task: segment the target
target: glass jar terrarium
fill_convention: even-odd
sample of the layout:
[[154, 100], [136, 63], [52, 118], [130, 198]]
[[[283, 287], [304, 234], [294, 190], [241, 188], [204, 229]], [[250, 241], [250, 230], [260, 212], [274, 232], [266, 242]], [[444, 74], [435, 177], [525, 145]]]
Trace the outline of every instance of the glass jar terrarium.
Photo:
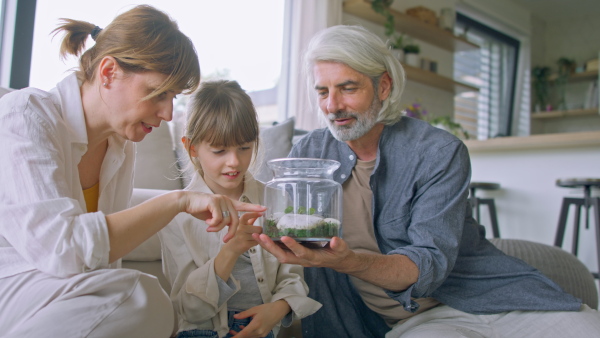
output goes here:
[[274, 178], [265, 185], [264, 196], [264, 202], [267, 209], [263, 226], [263, 232], [276, 241], [283, 236], [289, 236], [300, 242], [327, 242], [334, 236], [341, 236], [342, 202], [342, 188], [340, 184], [333, 180], [333, 173], [340, 166], [339, 162], [333, 160], [306, 158], [285, 158], [270, 160], [267, 164], [274, 174]]

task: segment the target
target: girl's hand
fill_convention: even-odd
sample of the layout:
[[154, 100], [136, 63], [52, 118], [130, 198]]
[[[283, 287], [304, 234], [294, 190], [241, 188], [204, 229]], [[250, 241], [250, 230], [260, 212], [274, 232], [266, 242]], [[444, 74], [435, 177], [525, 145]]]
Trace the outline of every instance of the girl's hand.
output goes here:
[[233, 237], [236, 232], [239, 220], [238, 211], [251, 212], [262, 212], [267, 209], [263, 206], [232, 200], [226, 196], [214, 194], [207, 194], [199, 192], [187, 191], [183, 191], [183, 197], [180, 201], [180, 210], [190, 214], [206, 222], [209, 226], [207, 231], [212, 232], [216, 232], [220, 230], [225, 226], [229, 226], [228, 234], [223, 238], [226, 243]]
[[239, 326], [243, 328], [241, 332], [236, 332], [231, 329], [229, 333], [233, 336], [238, 338], [257, 337], [264, 337], [269, 334], [273, 327], [283, 319], [291, 309], [288, 303], [284, 300], [279, 300], [274, 302], [260, 305], [234, 315], [235, 319], [242, 319], [252, 317], [251, 322], [245, 327]]
[[215, 258], [214, 265], [215, 272], [222, 280], [226, 281], [229, 279], [234, 266], [240, 255], [258, 243], [252, 238], [252, 234], [260, 234], [263, 228], [252, 226], [258, 216], [259, 218], [263, 213], [249, 212], [242, 215], [239, 220], [239, 224], [234, 237], [229, 239], [219, 252]]
[[258, 234], [262, 233], [262, 227], [253, 225], [258, 217], [262, 216], [262, 213], [250, 212], [243, 214], [240, 218], [235, 236], [228, 241], [223, 248], [224, 250], [228, 250], [237, 256], [242, 254], [252, 247], [258, 245], [258, 243], [251, 235], [255, 233]]

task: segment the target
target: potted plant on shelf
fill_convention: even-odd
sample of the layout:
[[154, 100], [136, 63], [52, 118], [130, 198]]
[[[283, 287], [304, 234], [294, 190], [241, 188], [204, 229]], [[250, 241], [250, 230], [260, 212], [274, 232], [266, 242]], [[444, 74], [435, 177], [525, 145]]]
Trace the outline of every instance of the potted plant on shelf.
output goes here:
[[454, 121], [454, 119], [450, 116], [438, 116], [440, 117], [435, 117], [427, 121], [432, 125], [438, 128], [443, 129], [451, 133], [457, 137], [464, 140], [468, 140], [470, 137], [468, 133], [462, 126], [462, 125]]
[[394, 34], [394, 35], [390, 37], [389, 44], [392, 54], [398, 61], [403, 62], [404, 62], [404, 52], [403, 47], [404, 47], [403, 43], [404, 35], [402, 34]]
[[429, 116], [427, 110], [425, 110], [420, 101], [418, 101], [408, 106], [404, 111], [404, 115], [408, 117], [419, 119], [423, 120], [436, 127], [447, 131], [459, 138], [467, 141], [470, 137], [469, 133], [462, 127], [462, 125], [454, 121], [453, 117], [449, 116], [441, 116], [433, 117]]
[[549, 78], [551, 71], [550, 67], [546, 66], [537, 66], [532, 69], [532, 74], [534, 93], [535, 100], [534, 105], [535, 109], [534, 110], [538, 112], [552, 110], [548, 100], [549, 96], [549, 92], [550, 84]]
[[385, 20], [384, 25], [385, 31], [385, 35], [389, 37], [393, 35], [395, 30], [394, 17], [390, 11], [390, 7], [394, 0], [371, 0], [371, 7], [375, 12], [380, 14], [384, 16]]
[[419, 67], [419, 59], [420, 47], [417, 43], [412, 42], [408, 44], [407, 44], [403, 47], [405, 59], [405, 62], [409, 65], [415, 67]]
[[569, 76], [573, 73], [576, 67], [575, 60], [564, 57], [562, 57], [557, 60], [558, 70], [558, 76], [556, 80], [556, 86], [558, 94], [558, 99], [557, 108], [560, 110], [567, 110], [566, 97], [565, 99], [566, 91], [566, 87]]

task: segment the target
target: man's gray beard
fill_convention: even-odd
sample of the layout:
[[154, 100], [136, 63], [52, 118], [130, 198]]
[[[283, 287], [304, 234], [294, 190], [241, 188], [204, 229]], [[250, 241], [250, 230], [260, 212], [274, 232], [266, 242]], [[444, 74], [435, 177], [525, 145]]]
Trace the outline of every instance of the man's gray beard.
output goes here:
[[[329, 130], [336, 139], [343, 142], [355, 140], [360, 138], [363, 136], [373, 128], [377, 122], [377, 117], [382, 105], [378, 98], [376, 96], [366, 112], [361, 113], [344, 111], [339, 111], [334, 113], [330, 113], [326, 115], [322, 113], [320, 115], [326, 122]], [[335, 125], [334, 120], [342, 118], [355, 118], [355, 123], [349, 126], [341, 125], [342, 126]]]

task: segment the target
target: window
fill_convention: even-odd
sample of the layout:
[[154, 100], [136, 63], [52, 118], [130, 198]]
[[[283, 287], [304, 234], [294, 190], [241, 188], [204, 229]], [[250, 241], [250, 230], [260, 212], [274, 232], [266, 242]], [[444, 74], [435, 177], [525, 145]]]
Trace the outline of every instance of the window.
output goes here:
[[[88, 21], [102, 27], [110, 23], [115, 16], [137, 4], [149, 4], [167, 13], [178, 23], [181, 30], [193, 41], [199, 56], [203, 80], [221, 78], [237, 80], [253, 99], [260, 98], [259, 102], [255, 101], [261, 123], [270, 123], [276, 120], [276, 96], [281, 64], [284, 12], [284, 1], [274, 0], [249, 1], [245, 0], [215, 1], [153, 0], [123, 2], [122, 0], [105, 0], [94, 5], [81, 0], [38, 0], [33, 45], [30, 85], [46, 90], [50, 89], [72, 69], [78, 66], [78, 58], [70, 57], [64, 62], [59, 59], [60, 36], [53, 38], [49, 33], [57, 26], [60, 18], [69, 18]], [[180, 103], [175, 107], [181, 109], [184, 105]], [[88, 47], [94, 43], [90, 40]]]
[[4, 33], [4, 22], [6, 1], [5, 0], [1, 0], [3, 1], [0, 1], [0, 55], [2, 54], [2, 50], [3, 50], [2, 46], [2, 42]]
[[1, 42], [2, 44], [0, 58], [0, 82], [2, 86], [14, 88], [22, 88], [28, 86], [28, 80], [30, 71], [31, 57], [31, 52], [36, 0], [24, 1], [13, 1], [2, 1], [1, 16]]
[[512, 136], [514, 111], [518, 109], [515, 99], [518, 57], [520, 44], [518, 40], [491, 28], [462, 14], [457, 13], [456, 29], [458, 34], [466, 34], [468, 40], [480, 46], [479, 50], [474, 51], [458, 52], [455, 58], [454, 67], [454, 77], [462, 81], [480, 87], [479, 93], [466, 93], [455, 98], [455, 119], [472, 135], [476, 135], [478, 140], [504, 136]]

